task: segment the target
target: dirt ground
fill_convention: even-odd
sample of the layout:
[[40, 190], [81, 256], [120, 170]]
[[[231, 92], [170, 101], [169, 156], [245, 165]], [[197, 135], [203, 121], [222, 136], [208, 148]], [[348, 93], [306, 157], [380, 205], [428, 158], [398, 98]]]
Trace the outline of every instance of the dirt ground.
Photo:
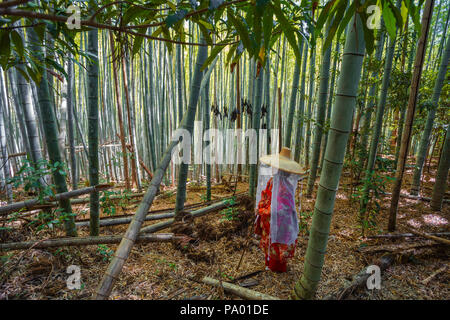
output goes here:
[[[237, 209], [213, 213], [194, 220], [192, 227], [198, 237], [192, 245], [182, 246], [172, 243], [135, 244], [111, 295], [110, 299], [239, 299], [235, 296], [226, 294], [222, 290], [193, 281], [191, 277], [204, 275], [246, 286], [257, 291], [288, 300], [294, 285], [302, 275], [304, 258], [308, 240], [306, 230], [301, 230], [295, 255], [290, 261], [287, 273], [275, 273], [264, 270], [264, 256], [255, 238], [251, 235], [253, 220], [252, 205], [240, 205]], [[109, 257], [118, 245], [101, 246], [88, 246], [41, 250], [33, 249], [22, 251], [0, 252], [2, 257], [0, 269], [0, 299], [90, 299], [108, 266]], [[364, 246], [409, 244], [424, 241], [417, 238], [404, 239], [373, 239], [363, 238], [357, 220], [359, 204], [351, 201], [348, 174], [344, 173], [337, 195], [325, 262], [316, 298], [322, 299], [335, 292], [350, 281], [352, 277], [384, 253], [365, 253], [358, 250]], [[347, 299], [447, 299], [450, 295], [450, 278], [449, 267], [424, 285], [422, 281], [449, 262], [449, 249], [433, 250], [432, 246], [425, 254], [415, 255], [414, 249], [407, 258], [397, 262], [382, 273], [381, 290], [360, 290], [351, 294]], [[398, 215], [398, 232], [409, 232], [402, 226], [407, 225], [425, 232], [436, 232], [449, 231], [450, 207], [447, 202], [439, 213], [429, 209], [429, 202], [401, 197]], [[22, 241], [64, 236], [62, 231], [44, 230], [34, 234], [22, 223], [14, 231], [0, 233], [0, 241]], [[381, 210], [376, 217], [377, 227], [368, 234], [386, 233], [390, 196], [385, 196], [381, 202]], [[82, 287], [78, 290], [71, 290], [66, 287], [67, 267], [72, 264], [80, 266]], [[171, 208], [175, 205], [175, 192], [165, 192], [154, 201], [151, 210]], [[422, 195], [430, 198], [437, 164], [433, 163], [429, 173], [425, 169], [425, 177], [422, 187]], [[204, 187], [189, 185], [187, 195], [187, 205], [203, 201]], [[228, 197], [232, 194], [223, 183], [213, 186], [213, 198]], [[103, 235], [124, 234], [127, 225], [100, 228]], [[302, 212], [312, 213], [316, 194], [310, 199], [302, 197]], [[410, 167], [405, 176], [402, 193], [407, 194], [412, 176]], [[117, 214], [133, 214], [138, 204], [131, 204], [124, 210], [118, 209]], [[246, 192], [248, 183], [238, 183], [237, 193]], [[75, 206], [79, 213], [88, 211], [88, 204]], [[253, 272], [259, 273], [244, 280], [234, 280]], [[80, 236], [88, 235], [89, 231], [86, 226], [80, 229]], [[310, 225], [312, 217], [304, 217], [302, 221]], [[236, 270], [245, 247], [242, 264]], [[149, 221], [144, 224], [149, 225], [158, 221]], [[167, 229], [159, 232], [171, 232]]]

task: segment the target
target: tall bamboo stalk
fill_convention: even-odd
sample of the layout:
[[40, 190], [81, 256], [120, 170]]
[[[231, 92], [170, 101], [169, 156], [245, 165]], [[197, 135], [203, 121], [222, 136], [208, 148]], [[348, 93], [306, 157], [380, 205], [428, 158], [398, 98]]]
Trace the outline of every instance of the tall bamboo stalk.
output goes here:
[[348, 28], [340, 76], [338, 82], [328, 138], [328, 143], [315, 204], [314, 212], [305, 260], [303, 276], [296, 284], [292, 296], [297, 299], [311, 299], [315, 294], [320, 278], [325, 255], [336, 194], [342, 170], [346, 146], [351, 127], [352, 114], [354, 110], [364, 55], [365, 47], [361, 19], [359, 15], [355, 15]]

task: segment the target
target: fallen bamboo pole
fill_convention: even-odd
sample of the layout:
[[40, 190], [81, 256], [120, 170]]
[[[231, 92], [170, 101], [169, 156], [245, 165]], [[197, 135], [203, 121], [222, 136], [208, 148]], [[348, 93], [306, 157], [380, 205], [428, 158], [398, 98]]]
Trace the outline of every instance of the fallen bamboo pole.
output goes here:
[[[35, 205], [32, 209], [20, 212], [25, 213], [34, 210], [40, 210], [48, 208], [58, 207], [60, 205], [56, 202], [47, 202], [49, 203]], [[74, 199], [70, 200], [71, 205], [75, 205], [89, 203], [90, 199], [90, 198], [86, 197], [88, 198]], [[109, 197], [109, 200], [118, 200], [123, 198], [123, 196], [121, 195], [114, 195]], [[131, 198], [140, 197], [144, 195], [144, 193], [137, 193], [127, 196]], [[2, 215], [1, 213], [0, 216]]]
[[[107, 226], [112, 226], [116, 225], [127, 224], [131, 222], [133, 216], [131, 215], [132, 216], [126, 217], [112, 218], [100, 220], [99, 225], [100, 227]], [[148, 215], [144, 221], [150, 221], [164, 219], [172, 218], [175, 216], [174, 212], [170, 212], [166, 213]], [[85, 220], [87, 221], [83, 221], [77, 222], [75, 223], [77, 227], [80, 227], [89, 226], [89, 220]]]
[[[110, 236], [99, 236], [77, 237], [44, 240], [36, 241], [17, 242], [5, 243], [0, 244], [0, 251], [18, 250], [22, 250], [31, 248], [40, 249], [67, 246], [80, 246], [104, 244], [118, 244], [122, 239], [122, 235], [114, 235]], [[174, 240], [182, 240], [184, 236], [176, 236], [171, 233], [164, 234], [151, 234], [139, 235], [135, 242], [145, 243], [150, 242], [168, 242]]]
[[[210, 206], [196, 210], [191, 212], [192, 217], [194, 218], [202, 216], [207, 214], [213, 212], [232, 206], [236, 205], [238, 203], [237, 201], [233, 204], [231, 204], [227, 201], [225, 200]], [[140, 230], [141, 233], [151, 233], [159, 231], [164, 229], [170, 226], [174, 221], [173, 217], [172, 219], [154, 224], [145, 227]]]
[[32, 199], [23, 201], [0, 207], [0, 216], [5, 215], [11, 212], [17, 211], [25, 207], [27, 210], [31, 210], [34, 208], [43, 206], [48, 207], [48, 202], [58, 201], [75, 197], [85, 194], [91, 193], [95, 191], [101, 191], [113, 187], [113, 184], [100, 184], [98, 185], [84, 188], [56, 194], [53, 196], [48, 196], [43, 199], [44, 203], [42, 203], [40, 199]]
[[214, 286], [218, 287], [222, 287], [225, 291], [236, 295], [242, 298], [249, 300], [280, 300], [279, 298], [269, 295], [265, 294], [249, 289], [227, 282], [220, 281], [206, 276], [201, 279], [203, 283]]

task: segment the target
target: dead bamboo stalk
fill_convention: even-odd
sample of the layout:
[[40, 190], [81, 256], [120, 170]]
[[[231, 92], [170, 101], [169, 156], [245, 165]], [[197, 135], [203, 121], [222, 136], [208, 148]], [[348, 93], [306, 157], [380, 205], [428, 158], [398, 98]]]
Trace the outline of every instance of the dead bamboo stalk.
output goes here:
[[279, 298], [269, 295], [265, 294], [249, 289], [227, 282], [221, 281], [206, 276], [201, 279], [203, 283], [217, 287], [222, 287], [226, 292], [234, 294], [242, 298], [249, 300], [280, 300]]
[[[110, 244], [118, 244], [122, 239], [122, 235], [113, 235], [111, 236], [100, 236], [78, 237], [63, 238], [34, 241], [4, 243], [0, 244], [0, 251], [19, 250], [27, 249], [32, 247], [38, 249], [67, 246], [83, 246], [87, 245]], [[168, 242], [174, 240], [182, 240], [183, 237], [175, 235], [171, 233], [164, 234], [149, 234], [139, 235], [135, 242], [145, 243], [150, 242]]]
[[[124, 217], [105, 219], [101, 219], [99, 223], [100, 228], [101, 227], [108, 226], [112, 226], [126, 224], [130, 223], [132, 220], [132, 216], [128, 216], [130, 217]], [[172, 218], [175, 216], [174, 212], [170, 212], [166, 213], [148, 215], [144, 221], [149, 221], [165, 219]], [[76, 222], [76, 226], [79, 227], [89, 226], [89, 221], [79, 221], [81, 222]]]
[[[202, 208], [191, 212], [192, 217], [194, 218], [202, 216], [212, 212], [216, 212], [217, 211], [237, 204], [237, 201], [235, 204], [231, 204], [227, 201], [225, 200], [207, 207], [206, 208]], [[170, 226], [174, 221], [173, 217], [171, 220], [161, 222], [145, 227], [140, 230], [141, 233], [151, 233], [159, 231], [164, 229]]]
[[412, 233], [417, 235], [443, 244], [450, 245], [450, 240], [425, 233], [415, 230], [406, 226], [403, 226]]
[[95, 191], [101, 191], [113, 187], [113, 184], [100, 184], [98, 185], [84, 188], [70, 191], [61, 193], [46, 197], [43, 199], [45, 203], [41, 203], [41, 199], [33, 199], [27, 200], [20, 202], [14, 203], [6, 206], [0, 207], [0, 216], [6, 215], [11, 212], [17, 211], [25, 207], [27, 210], [31, 210], [36, 207], [42, 206], [43, 205], [47, 206], [48, 204], [46, 202], [61, 201], [59, 200], [67, 199], [94, 192]]

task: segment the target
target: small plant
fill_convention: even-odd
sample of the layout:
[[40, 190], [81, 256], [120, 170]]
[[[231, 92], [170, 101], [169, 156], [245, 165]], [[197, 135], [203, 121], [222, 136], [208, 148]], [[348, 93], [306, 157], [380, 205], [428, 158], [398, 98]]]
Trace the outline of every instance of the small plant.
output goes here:
[[227, 274], [219, 269], [218, 268], [217, 273], [218, 273], [220, 277], [229, 279], [230, 280], [234, 280], [234, 277]]
[[106, 261], [110, 261], [114, 252], [113, 250], [112, 250], [107, 246], [103, 244], [99, 244], [97, 248], [97, 252], [103, 257], [102, 260], [106, 262]]
[[239, 213], [239, 210], [233, 207], [231, 207], [225, 209], [220, 212], [222, 216], [221, 220], [224, 221], [229, 221], [236, 220]]
[[299, 227], [299, 232], [308, 235], [309, 233], [308, 223], [308, 219], [312, 217], [313, 213], [312, 211], [306, 211], [304, 212], [300, 212]]
[[[366, 205], [365, 210], [360, 209], [360, 224], [359, 226], [362, 230], [362, 235], [364, 235], [366, 230], [373, 230], [377, 228], [376, 218], [381, 210], [381, 195], [385, 192], [386, 186], [388, 182], [393, 180], [394, 178], [373, 172], [364, 177], [362, 186], [360, 186], [352, 196], [362, 202]], [[370, 191], [368, 194], [364, 194], [364, 185], [367, 184]], [[388, 170], [381, 167], [380, 170], [382, 172]]]
[[111, 195], [116, 194], [116, 192], [112, 191], [105, 190], [99, 200], [100, 200], [100, 206], [103, 210], [103, 214], [104, 213], [109, 216], [115, 215], [116, 211], [116, 208], [111, 199]]
[[22, 165], [18, 172], [11, 178], [7, 180], [7, 184], [12, 184], [14, 188], [23, 187], [25, 192], [35, 191], [42, 204], [45, 197], [54, 195], [55, 185], [47, 183], [45, 177], [49, 175], [53, 172], [58, 171], [61, 175], [66, 176], [66, 168], [65, 164], [58, 161], [52, 164], [45, 159], [39, 159], [35, 165], [27, 159], [23, 160]]

